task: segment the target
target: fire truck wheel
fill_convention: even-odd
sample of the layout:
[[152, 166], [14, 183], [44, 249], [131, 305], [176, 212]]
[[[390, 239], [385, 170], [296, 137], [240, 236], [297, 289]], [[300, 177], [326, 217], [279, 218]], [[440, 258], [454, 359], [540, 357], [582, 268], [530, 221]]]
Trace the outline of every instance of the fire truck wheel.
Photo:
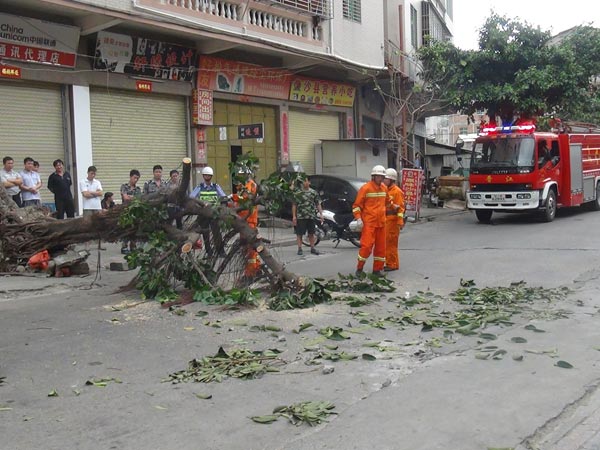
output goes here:
[[592, 209], [595, 211], [600, 211], [600, 183], [598, 183], [596, 187], [596, 197], [592, 204]]
[[490, 223], [493, 211], [494, 210], [475, 210], [477, 218], [480, 223]]
[[556, 203], [556, 195], [554, 190], [550, 189], [546, 200], [545, 209], [544, 207], [542, 218], [544, 222], [552, 222], [555, 218], [557, 206]]

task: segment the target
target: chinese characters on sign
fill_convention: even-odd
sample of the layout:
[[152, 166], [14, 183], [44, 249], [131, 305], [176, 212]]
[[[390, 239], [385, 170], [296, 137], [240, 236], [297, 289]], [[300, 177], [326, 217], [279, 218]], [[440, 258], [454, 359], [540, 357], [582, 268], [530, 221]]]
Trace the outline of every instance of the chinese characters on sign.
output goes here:
[[133, 38], [129, 36], [102, 31], [98, 33], [96, 48], [96, 57], [102, 59], [102, 63], [95, 62], [96, 68], [98, 68], [99, 64], [104, 66], [103, 68], [119, 73], [124, 73], [126, 65], [129, 64], [132, 58], [133, 44]]
[[106, 32], [99, 32], [96, 45], [96, 57], [94, 65], [95, 69], [127, 74], [138, 75], [160, 79], [182, 81], [192, 81], [195, 70], [196, 53], [194, 49], [153, 40]]
[[258, 123], [254, 124], [242, 125], [238, 126], [238, 139], [260, 139], [264, 138], [264, 123]]
[[290, 155], [289, 138], [289, 122], [288, 111], [281, 111], [280, 115], [281, 131], [281, 165], [285, 165], [289, 164]]
[[201, 164], [206, 164], [208, 161], [207, 156], [206, 127], [198, 127], [196, 130], [196, 163]]
[[212, 91], [201, 89], [193, 89], [193, 104], [192, 109], [193, 123], [196, 125], [213, 125], [213, 96]]
[[418, 218], [421, 204], [421, 196], [423, 176], [423, 170], [419, 169], [402, 169], [402, 177], [401, 188], [404, 192], [406, 211], [414, 211], [416, 216]]
[[61, 25], [39, 20], [0, 13], [0, 59], [9, 59], [68, 67], [75, 67], [77, 46], [79, 41], [79, 28], [70, 26]]
[[143, 81], [137, 80], [136, 83], [136, 90], [144, 92], [152, 92], [152, 82], [148, 81]]
[[290, 87], [291, 73], [281, 69], [272, 69], [244, 63], [206, 56], [201, 56], [199, 60], [199, 67], [197, 83], [198, 88], [216, 91], [227, 92], [248, 96], [255, 96], [279, 99], [288, 99]]
[[325, 105], [347, 107], [352, 107], [356, 91], [355, 87], [346, 84], [329, 81], [319, 80], [304, 78], [294, 78], [292, 81], [289, 100], [320, 105]]
[[287, 70], [276, 68], [269, 68], [215, 57], [200, 55], [198, 67], [197, 85], [199, 89], [231, 93], [240, 95], [243, 101], [250, 101], [251, 96], [288, 100], [312, 104], [319, 108], [329, 106], [352, 107], [356, 93], [356, 88], [348, 84], [323, 80], [295, 77]]
[[0, 64], [0, 77], [5, 78], [20, 79], [21, 77], [21, 69], [17, 67], [14, 67]]

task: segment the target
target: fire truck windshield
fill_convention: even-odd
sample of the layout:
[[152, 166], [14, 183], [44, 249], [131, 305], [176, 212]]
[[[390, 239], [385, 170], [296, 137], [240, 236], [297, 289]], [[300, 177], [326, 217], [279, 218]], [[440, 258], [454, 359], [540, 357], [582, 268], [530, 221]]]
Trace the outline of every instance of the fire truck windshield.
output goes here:
[[476, 143], [473, 149], [471, 164], [471, 171], [482, 172], [487, 172], [494, 169], [506, 169], [510, 168], [519, 169], [533, 169], [534, 165], [535, 143], [533, 137], [520, 137], [490, 139]]

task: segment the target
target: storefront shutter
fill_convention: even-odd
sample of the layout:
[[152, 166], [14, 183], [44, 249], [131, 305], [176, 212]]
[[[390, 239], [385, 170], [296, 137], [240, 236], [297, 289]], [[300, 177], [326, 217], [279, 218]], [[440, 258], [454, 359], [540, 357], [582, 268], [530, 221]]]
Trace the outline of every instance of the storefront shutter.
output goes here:
[[46, 189], [48, 177], [54, 170], [52, 162], [57, 159], [65, 160], [65, 153], [63, 125], [61, 89], [59, 85], [43, 85], [20, 83], [0, 83], [0, 157], [9, 156], [14, 157], [15, 163], [14, 170], [19, 171], [23, 170], [23, 159], [29, 156], [40, 163], [40, 175], [43, 183], [41, 193], [43, 202], [54, 203], [53, 194]]
[[163, 168], [163, 179], [168, 181], [168, 174], [171, 169], [181, 170], [181, 161], [187, 155], [185, 97], [112, 90], [104, 88], [91, 88], [91, 110], [93, 162], [97, 169], [97, 177], [102, 183], [104, 192], [110, 191], [114, 193], [116, 202], [120, 200], [120, 186], [129, 181], [129, 170], [134, 169], [140, 170], [141, 176], [138, 184], [142, 189], [144, 182], [152, 179], [152, 167], [159, 163]]
[[299, 161], [307, 174], [315, 174], [315, 165], [314, 150], [315, 144], [320, 144], [320, 139], [339, 139], [339, 118], [338, 114], [334, 113], [308, 112], [291, 110], [289, 116], [290, 154], [290, 162]]

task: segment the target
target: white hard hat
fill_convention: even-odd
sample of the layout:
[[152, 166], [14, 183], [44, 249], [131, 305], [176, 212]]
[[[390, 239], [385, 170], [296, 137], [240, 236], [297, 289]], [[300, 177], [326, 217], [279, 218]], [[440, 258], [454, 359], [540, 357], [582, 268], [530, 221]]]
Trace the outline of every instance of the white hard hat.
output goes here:
[[211, 167], [207, 166], [203, 168], [201, 174], [204, 175], [208, 175], [213, 176], [214, 174], [213, 169]]
[[387, 168], [385, 172], [385, 178], [390, 179], [396, 181], [398, 176], [397, 171], [393, 168]]
[[372, 168], [371, 175], [378, 175], [385, 176], [386, 174], [386, 170], [384, 166], [380, 165], [377, 165]]

